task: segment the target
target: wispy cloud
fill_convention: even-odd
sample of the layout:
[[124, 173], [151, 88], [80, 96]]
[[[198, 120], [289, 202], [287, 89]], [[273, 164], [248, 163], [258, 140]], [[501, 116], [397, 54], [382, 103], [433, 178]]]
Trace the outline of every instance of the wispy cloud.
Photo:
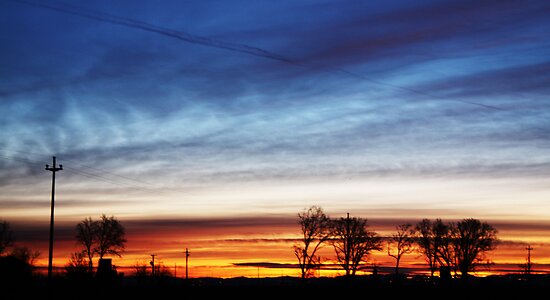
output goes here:
[[[514, 66], [506, 68], [480, 72], [467, 75], [452, 77], [434, 81], [418, 88], [429, 90], [451, 97], [492, 97], [503, 95], [510, 97], [518, 94], [521, 100], [525, 99], [527, 95], [547, 95], [550, 89], [546, 83], [550, 80], [550, 62], [543, 61], [539, 63], [526, 65]], [[547, 103], [539, 101], [528, 102], [522, 101], [516, 101], [508, 104], [511, 109], [521, 108], [540, 109], [545, 107]]]
[[291, 217], [239, 217], [231, 218], [224, 217], [222, 218], [203, 218], [181, 219], [174, 219], [130, 220], [126, 222], [129, 227], [144, 230], [155, 230], [159, 228], [179, 228], [189, 230], [196, 228], [206, 229], [211, 228], [218, 228], [255, 227], [259, 226], [272, 227], [272, 228], [281, 226], [285, 227], [296, 223], [295, 219]]

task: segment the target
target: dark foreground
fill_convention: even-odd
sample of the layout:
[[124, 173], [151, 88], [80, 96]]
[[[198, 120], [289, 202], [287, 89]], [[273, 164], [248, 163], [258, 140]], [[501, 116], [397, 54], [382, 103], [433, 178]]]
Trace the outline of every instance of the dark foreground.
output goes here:
[[264, 278], [234, 278], [230, 279], [210, 278], [196, 278], [188, 280], [170, 277], [149, 278], [123, 277], [119, 276], [108, 280], [100, 280], [96, 278], [86, 278], [70, 279], [62, 277], [56, 277], [49, 288], [46, 278], [34, 278], [26, 282], [10, 282], [5, 280], [1, 283], [2, 299], [184, 299], [235, 298], [242, 299], [251, 299], [278, 298], [287, 299], [315, 297], [321, 299], [330, 298], [368, 298], [372, 296], [381, 296], [387, 298], [404, 297], [438, 299], [452, 298], [473, 299], [517, 298], [522, 299], [530, 295], [543, 295], [545, 299], [550, 293], [550, 275], [533, 275], [528, 278], [516, 275], [492, 276], [483, 278], [471, 277], [467, 280], [454, 279], [444, 282], [426, 277], [396, 278], [392, 275], [384, 276], [359, 276], [355, 278], [317, 278], [304, 281], [294, 277]]

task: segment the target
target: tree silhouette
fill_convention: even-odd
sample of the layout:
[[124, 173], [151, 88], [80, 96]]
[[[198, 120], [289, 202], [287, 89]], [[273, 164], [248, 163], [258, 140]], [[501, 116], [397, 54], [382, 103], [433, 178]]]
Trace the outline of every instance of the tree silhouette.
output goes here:
[[355, 275], [360, 263], [366, 260], [368, 254], [373, 250], [381, 250], [381, 241], [376, 233], [367, 229], [368, 226], [367, 219], [354, 217], [350, 218], [348, 213], [347, 218], [342, 218], [332, 221], [332, 243], [336, 253], [336, 257], [338, 262], [346, 272], [346, 276]]
[[474, 271], [475, 267], [479, 265], [483, 260], [486, 252], [494, 249], [497, 239], [496, 235], [497, 231], [494, 227], [485, 222], [482, 223], [480, 220], [471, 218], [462, 220], [452, 227], [454, 247], [456, 258], [457, 267], [463, 277], [467, 277], [470, 271]]
[[102, 215], [98, 221], [94, 221], [90, 217], [86, 218], [76, 226], [76, 239], [82, 245], [84, 249], [83, 251], [88, 258], [88, 263], [89, 271], [93, 273], [93, 258], [96, 253], [101, 260], [105, 255], [110, 254], [116, 255], [120, 257], [126, 243], [125, 234], [125, 230], [121, 223], [113, 216], [107, 217], [106, 215]]
[[[19, 246], [15, 245], [15, 237], [7, 221], [0, 221], [0, 295], [5, 295], [5, 292], [11, 288], [14, 288], [21, 292], [20, 287], [24, 286], [31, 282], [33, 274], [35, 260], [39, 257], [40, 253], [26, 246]], [[7, 250], [11, 250], [9, 254]]]
[[0, 257], [0, 286], [2, 286], [0, 293], [4, 291], [7, 288], [16, 287], [28, 284], [31, 281], [34, 267], [35, 260], [39, 257], [40, 253], [39, 251], [34, 251], [25, 246], [15, 246], [9, 255]]
[[446, 224], [440, 219], [436, 219], [432, 224], [432, 229], [434, 241], [434, 245], [436, 253], [436, 260], [439, 267], [447, 267], [450, 273], [451, 268], [454, 269], [456, 275], [456, 257], [454, 241], [453, 232], [454, 223]]
[[113, 216], [107, 217], [106, 215], [102, 215], [100, 220], [98, 221], [97, 232], [97, 244], [96, 251], [101, 259], [108, 254], [116, 255], [120, 257], [122, 252], [124, 251], [125, 244], [127, 240], [124, 238], [125, 234], [125, 230], [121, 223]]
[[8, 248], [13, 246], [15, 240], [13, 232], [10, 227], [9, 223], [6, 221], [1, 221], [0, 224], [0, 257]]
[[144, 278], [148, 276], [148, 264], [142, 261], [139, 261], [135, 263], [133, 267], [135, 274], [136, 278]]
[[301, 213], [298, 213], [299, 223], [301, 227], [302, 237], [301, 241], [304, 245], [294, 245], [293, 247], [301, 272], [301, 278], [306, 278], [312, 276], [316, 267], [321, 263], [321, 258], [315, 254], [330, 237], [330, 219], [326, 216], [321, 207], [315, 206], [311, 206], [309, 209], [305, 210]]
[[418, 223], [415, 228], [416, 229], [418, 250], [425, 258], [430, 270], [431, 276], [432, 278], [437, 268], [437, 248], [436, 239], [434, 236], [433, 226], [431, 221], [428, 219], [424, 219]]
[[40, 255], [40, 251], [36, 250], [32, 250], [32, 249], [26, 246], [17, 246], [15, 247], [14, 247], [10, 255], [24, 262], [30, 266], [33, 267], [36, 260]]
[[398, 275], [399, 273], [399, 264], [401, 259], [403, 255], [414, 252], [413, 246], [415, 241], [414, 236], [415, 233], [412, 227], [412, 225], [407, 223], [396, 226], [396, 233], [392, 235], [392, 236], [387, 243], [387, 249], [388, 255], [396, 260], [395, 274]]
[[81, 252], [76, 252], [72, 253], [70, 258], [68, 262], [65, 266], [65, 270], [68, 278], [75, 279], [81, 280], [89, 277], [91, 274], [88, 261], [86, 259], [87, 254], [83, 251]]
[[432, 278], [439, 265], [440, 266], [452, 266], [455, 258], [452, 245], [451, 228], [447, 225], [443, 223], [441, 219], [437, 219], [433, 222], [428, 219], [424, 219], [418, 223], [415, 228], [417, 245], [418, 245], [418, 250], [425, 258], [430, 270], [431, 276]]
[[96, 252], [94, 248], [97, 242], [98, 234], [98, 221], [93, 221], [90, 216], [81, 222], [77, 224], [76, 229], [76, 237], [77, 241], [84, 247], [84, 251], [88, 259], [88, 263], [89, 273], [93, 272], [93, 257]]
[[486, 252], [492, 250], [495, 246], [497, 230], [487, 223], [474, 219], [465, 219], [457, 223], [444, 224], [439, 218], [435, 222], [425, 219], [416, 225], [417, 237], [417, 243], [419, 247], [419, 251], [424, 255], [429, 265], [432, 278], [438, 266], [445, 267], [454, 269], [455, 275], [458, 270], [463, 277], [467, 277], [469, 272], [473, 271], [483, 260]]

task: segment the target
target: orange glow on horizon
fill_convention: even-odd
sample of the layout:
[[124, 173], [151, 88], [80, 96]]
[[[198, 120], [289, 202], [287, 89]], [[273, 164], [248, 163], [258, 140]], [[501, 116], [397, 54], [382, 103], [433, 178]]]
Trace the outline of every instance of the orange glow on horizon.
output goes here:
[[[299, 276], [301, 272], [296, 268], [290, 268], [285, 264], [297, 264], [292, 249], [293, 242], [300, 237], [297, 226], [290, 224], [283, 226], [240, 226], [221, 228], [184, 229], [176, 228], [165, 228], [161, 230], [128, 230], [126, 250], [122, 258], [114, 257], [113, 264], [126, 274], [133, 274], [136, 264], [149, 266], [150, 254], [156, 254], [156, 262], [173, 275], [183, 277], [185, 273], [185, 248], [189, 248], [191, 254], [189, 260], [189, 277], [258, 277]], [[499, 239], [506, 241], [498, 245], [497, 249], [486, 255], [495, 265], [488, 269], [480, 267], [475, 275], [482, 276], [493, 274], [516, 273], [521, 271], [519, 265], [525, 263], [526, 253], [524, 240], [532, 240], [535, 249], [532, 254], [534, 272], [546, 272], [550, 269], [544, 264], [550, 264], [550, 247], [542, 233], [535, 231], [521, 235], [516, 230], [500, 230]], [[78, 251], [79, 247], [73, 239], [55, 241], [54, 264], [58, 268], [66, 265], [72, 252]], [[400, 265], [401, 270], [418, 274], [427, 273], [424, 259], [415, 252], [404, 256]], [[388, 256], [385, 250], [371, 254], [367, 264], [370, 268], [374, 265], [380, 268], [380, 273], [391, 273], [396, 261]], [[336, 276], [344, 274], [342, 270], [327, 269], [334, 261], [334, 253], [332, 247], [327, 245], [319, 252], [325, 259], [325, 265], [316, 276]], [[38, 248], [42, 254], [35, 264], [43, 267], [47, 265], [47, 243], [28, 245], [34, 249]], [[393, 226], [377, 227], [374, 221], [371, 228], [383, 236], [391, 235]], [[281, 268], [274, 264], [271, 268], [249, 265], [261, 263], [281, 264]], [[360, 275], [370, 274], [371, 269], [358, 271]], [[240, 267], [236, 264], [249, 264]]]

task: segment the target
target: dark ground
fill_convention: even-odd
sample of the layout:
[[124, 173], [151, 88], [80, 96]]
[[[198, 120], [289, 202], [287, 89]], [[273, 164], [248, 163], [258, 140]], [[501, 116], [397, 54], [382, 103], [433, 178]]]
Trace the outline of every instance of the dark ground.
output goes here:
[[467, 280], [455, 279], [445, 282], [422, 276], [396, 279], [394, 275], [372, 276], [359, 276], [355, 278], [315, 278], [304, 281], [294, 277], [262, 278], [233, 278], [229, 279], [211, 278], [194, 278], [187, 281], [181, 278], [165, 277], [154, 278], [146, 277], [124, 277], [119, 275], [108, 279], [88, 278], [74, 278], [56, 277], [53, 282], [51, 292], [44, 277], [29, 278], [23, 282], [16, 282], [4, 277], [0, 285], [2, 293], [0, 299], [108, 299], [217, 299], [221, 298], [238, 299], [266, 299], [280, 298], [284, 299], [307, 298], [319, 299], [334, 298], [376, 298], [380, 297], [392, 299], [399, 297], [433, 299], [494, 299], [498, 298], [511, 299], [525, 299], [535, 295], [541, 295], [536, 298], [546, 299], [550, 293], [550, 275], [532, 275], [528, 278], [520, 275], [491, 276], [482, 278], [471, 277]]

